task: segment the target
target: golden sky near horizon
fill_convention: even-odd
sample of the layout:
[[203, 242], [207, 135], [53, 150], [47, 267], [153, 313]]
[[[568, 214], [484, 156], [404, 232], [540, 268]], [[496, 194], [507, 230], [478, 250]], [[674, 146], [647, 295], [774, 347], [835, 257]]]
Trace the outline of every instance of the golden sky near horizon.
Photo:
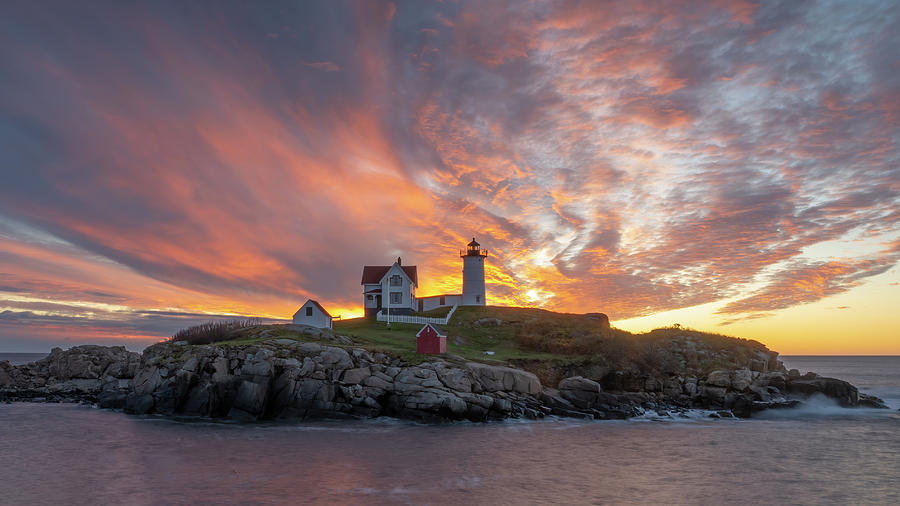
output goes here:
[[1, 5], [0, 13], [0, 351], [36, 351], [89, 341], [140, 347], [199, 321], [236, 316], [287, 318], [309, 297], [337, 315], [361, 315], [361, 266], [389, 264], [398, 256], [419, 267], [420, 295], [460, 291], [460, 249], [474, 235], [488, 250], [488, 302], [569, 312], [606, 312], [617, 327], [636, 332], [673, 324], [759, 340], [783, 354], [900, 354], [900, 44], [900, 6], [888, 1], [836, 4], [726, 0], [715, 2], [350, 2], [190, 5], [174, 2], [94, 8], [71, 2]]

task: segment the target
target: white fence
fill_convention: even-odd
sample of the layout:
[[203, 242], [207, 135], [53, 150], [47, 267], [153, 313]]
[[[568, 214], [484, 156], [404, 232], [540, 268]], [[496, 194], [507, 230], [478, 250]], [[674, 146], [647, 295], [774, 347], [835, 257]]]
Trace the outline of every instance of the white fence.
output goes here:
[[454, 305], [445, 317], [440, 318], [436, 317], [427, 317], [403, 315], [391, 315], [380, 313], [376, 314], [376, 320], [391, 323], [403, 323], [424, 324], [429, 323], [442, 325], [447, 323], [454, 313], [458, 306]]

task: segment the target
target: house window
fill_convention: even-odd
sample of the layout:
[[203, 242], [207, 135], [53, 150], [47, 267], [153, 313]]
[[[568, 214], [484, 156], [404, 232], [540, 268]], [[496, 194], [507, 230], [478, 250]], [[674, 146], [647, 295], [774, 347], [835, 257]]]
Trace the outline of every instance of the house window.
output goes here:
[[481, 302], [481, 298], [480, 295], [476, 295], [476, 303], [480, 303]]
[[442, 306], [445, 305], [445, 298], [444, 296], [440, 296], [439, 300], [439, 304]]
[[397, 275], [393, 275], [390, 279], [390, 286], [402, 286], [402, 280], [401, 276]]
[[312, 316], [313, 312], [313, 308], [310, 306], [306, 308], [306, 316]]
[[401, 304], [402, 302], [402, 292], [391, 292], [390, 295], [390, 300], [391, 304]]
[[368, 295], [367, 298], [367, 300], [371, 300], [369, 301], [373, 300], [373, 296], [372, 295]]

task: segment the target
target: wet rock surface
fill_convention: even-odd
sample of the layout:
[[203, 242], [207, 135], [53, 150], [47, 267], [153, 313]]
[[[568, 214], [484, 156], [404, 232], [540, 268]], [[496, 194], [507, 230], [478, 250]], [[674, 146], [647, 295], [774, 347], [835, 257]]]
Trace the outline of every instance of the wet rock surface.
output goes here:
[[[548, 415], [595, 419], [621, 419], [654, 412], [670, 416], [691, 408], [710, 409], [718, 418], [749, 417], [762, 410], [794, 407], [814, 396], [825, 396], [845, 407], [885, 408], [881, 399], [863, 394], [846, 381], [785, 370], [774, 352], [760, 353], [742, 367], [704, 372], [683, 367], [664, 372], [621, 371], [591, 363], [564, 370], [573, 373], [545, 386], [534, 373], [518, 368], [469, 362], [455, 356], [440, 357], [414, 366], [382, 353], [374, 353], [329, 339], [309, 343], [290, 339], [271, 339], [252, 345], [188, 345], [161, 342], [137, 354], [120, 347], [78, 346], [64, 351], [56, 347], [46, 359], [18, 367], [0, 361], [0, 401], [85, 402], [130, 413], [217, 418], [245, 421], [288, 419], [389, 416], [432, 422], [451, 420], [483, 421], [510, 418], [538, 418]], [[693, 354], [689, 342], [684, 349]]]
[[112, 347], [85, 345], [64, 350], [55, 347], [48, 356], [36, 362], [14, 367], [7, 362], [0, 362], [0, 401], [26, 400], [52, 402], [97, 402], [102, 398], [114, 403], [113, 399], [123, 399], [130, 386], [131, 380], [140, 367], [141, 354], [127, 351], [124, 347]]

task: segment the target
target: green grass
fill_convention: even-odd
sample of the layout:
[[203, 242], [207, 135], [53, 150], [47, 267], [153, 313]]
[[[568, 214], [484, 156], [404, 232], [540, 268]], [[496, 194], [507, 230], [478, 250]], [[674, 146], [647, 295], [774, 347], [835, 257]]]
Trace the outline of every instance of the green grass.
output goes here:
[[[441, 326], [448, 332], [447, 353], [460, 356], [465, 359], [491, 363], [505, 363], [510, 360], [542, 360], [559, 358], [558, 355], [544, 351], [525, 348], [520, 341], [521, 325], [537, 317], [553, 320], [546, 323], [563, 329], [575, 326], [598, 327], [596, 321], [582, 318], [574, 325], [572, 316], [535, 309], [496, 307], [459, 307], [448, 324]], [[389, 330], [384, 322], [358, 318], [336, 322], [334, 328], [336, 333], [350, 336], [361, 345], [389, 353], [422, 356], [415, 354], [415, 335], [423, 325], [393, 323]], [[497, 326], [479, 326], [474, 324], [477, 320], [488, 317], [501, 319], [504, 324]], [[484, 351], [493, 351], [494, 355], [485, 355]]]
[[[599, 320], [576, 314], [559, 313], [533, 308], [495, 307], [459, 307], [448, 324], [442, 326], [448, 333], [447, 353], [468, 360], [495, 364], [524, 363], [559, 365], [592, 363], [623, 370], [637, 370], [673, 373], [685, 366], [703, 370], [713, 367], [727, 367], [725, 362], [748, 363], [756, 351], [765, 350], [763, 345], [755, 341], [701, 332], [676, 326], [659, 329], [643, 334], [634, 334], [606, 326]], [[351, 337], [352, 345], [343, 345], [299, 333], [281, 325], [259, 325], [244, 329], [232, 340], [215, 343], [220, 346], [236, 346], [257, 344], [275, 339], [290, 339], [319, 342], [327, 345], [365, 348], [371, 352], [381, 352], [414, 364], [429, 360], [429, 356], [416, 354], [415, 334], [422, 328], [419, 324], [394, 323], [389, 327], [383, 322], [359, 318], [334, 322], [334, 333]], [[713, 353], [695, 358], [690, 354], [680, 355], [672, 349], [686, 336]], [[501, 320], [500, 326], [478, 323], [487, 317]], [[485, 355], [484, 351], [493, 351], [494, 355]]]
[[425, 356], [416, 354], [415, 334], [421, 329], [421, 325], [398, 323], [392, 323], [389, 328], [386, 323], [362, 318], [356, 318], [338, 321], [334, 323], [334, 330], [337, 334], [350, 336], [355, 343], [371, 351], [384, 353], [397, 356], [406, 361], [414, 363], [425, 361]]

